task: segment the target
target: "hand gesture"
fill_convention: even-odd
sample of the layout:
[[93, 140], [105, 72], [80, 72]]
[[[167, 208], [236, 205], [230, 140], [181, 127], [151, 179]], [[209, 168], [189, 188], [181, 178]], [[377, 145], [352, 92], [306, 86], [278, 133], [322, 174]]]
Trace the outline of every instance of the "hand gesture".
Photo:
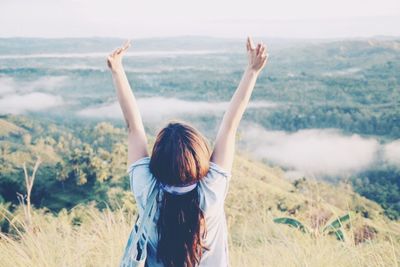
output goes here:
[[249, 68], [258, 72], [260, 72], [266, 64], [268, 60], [268, 55], [266, 46], [262, 43], [258, 43], [256, 48], [254, 45], [253, 41], [251, 37], [248, 37], [247, 40], [247, 45], [246, 43], [248, 58], [248, 68]]
[[131, 40], [127, 40], [122, 47], [120, 47], [114, 50], [107, 58], [107, 63], [108, 67], [112, 70], [115, 70], [121, 67], [122, 67], [122, 58], [128, 48], [131, 46], [130, 41]]

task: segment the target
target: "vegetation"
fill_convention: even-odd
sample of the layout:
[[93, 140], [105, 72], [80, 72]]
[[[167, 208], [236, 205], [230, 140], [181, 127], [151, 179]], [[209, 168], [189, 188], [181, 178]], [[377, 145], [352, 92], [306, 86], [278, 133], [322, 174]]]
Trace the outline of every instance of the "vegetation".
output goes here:
[[[40, 178], [35, 184], [35, 189], [32, 193], [31, 200], [36, 207], [46, 207], [54, 211], [64, 208], [71, 208], [78, 204], [96, 200], [99, 208], [104, 208], [110, 194], [125, 194], [124, 190], [128, 189], [129, 185], [126, 179], [126, 144], [122, 142], [123, 131], [107, 123], [98, 123], [89, 134], [89, 126], [76, 135], [70, 130], [63, 127], [59, 127], [46, 121], [38, 121], [34, 122], [24, 117], [17, 116], [12, 118], [24, 131], [6, 135], [7, 139], [0, 142], [0, 146], [2, 153], [0, 169], [0, 195], [5, 202], [17, 203], [16, 192], [24, 192], [22, 165], [25, 161], [32, 166], [34, 157], [40, 156], [43, 161], [42, 165], [37, 174]], [[26, 131], [30, 133], [28, 140], [20, 137], [27, 137]]]
[[[103, 57], [73, 58], [44, 58], [6, 57], [1, 59], [0, 79], [6, 78], [5, 90], [52, 93], [71, 103], [51, 112], [30, 112], [29, 117], [46, 118], [47, 122], [7, 116], [0, 117], [0, 129], [1, 151], [0, 198], [15, 202], [15, 192], [21, 189], [18, 180], [21, 175], [21, 158], [31, 159], [29, 150], [43, 154], [44, 164], [40, 170], [42, 178], [31, 198], [37, 206], [48, 206], [55, 211], [65, 207], [71, 207], [92, 196], [91, 190], [103, 192], [97, 200], [102, 201], [106, 198], [105, 191], [100, 185], [128, 188], [123, 178], [124, 170], [116, 155], [123, 153], [122, 131], [114, 126], [123, 125], [118, 119], [110, 124], [100, 124], [97, 132], [92, 130], [96, 126], [93, 121], [85, 119], [84, 126], [79, 111], [85, 108], [110, 104], [115, 98], [111, 77], [106, 71], [106, 65]], [[271, 58], [266, 70], [269, 75], [261, 75], [252, 97], [253, 101], [268, 101], [278, 105], [273, 108], [259, 108], [246, 111], [245, 120], [259, 124], [270, 130], [283, 130], [291, 132], [303, 129], [313, 129], [336, 128], [350, 134], [358, 133], [363, 137], [372, 137], [384, 144], [400, 138], [400, 42], [398, 38], [374, 38], [370, 39], [325, 41], [305, 41], [263, 40], [269, 44]], [[135, 48], [139, 55], [127, 58], [125, 62], [128, 75], [139, 98], [159, 96], [188, 100], [217, 102], [226, 101], [236, 88], [246, 62], [243, 52], [244, 46], [241, 40], [195, 37], [182, 38], [148, 39], [135, 40]], [[102, 53], [120, 44], [122, 40], [105, 38], [71, 39], [0, 38], [0, 55], [20, 54], [22, 46], [24, 53], [84, 53], [96, 51]], [[354, 189], [361, 194], [380, 203], [385, 210], [388, 217], [394, 220], [400, 218], [399, 203], [399, 166], [372, 166], [374, 168], [352, 178]], [[194, 114], [183, 118], [198, 123], [206, 134], [212, 136], [217, 117], [213, 114]], [[191, 54], [175, 56], [139, 56], [142, 50], [182, 51], [210, 50], [211, 54]], [[81, 184], [82, 191], [74, 195], [76, 183]], [[95, 159], [86, 167], [84, 162], [93, 155]], [[84, 148], [84, 142], [92, 147]], [[222, 46], [230, 52], [221, 51]], [[47, 198], [40, 197], [43, 193]]]
[[[230, 260], [233, 266], [378, 266], [397, 266], [400, 262], [400, 224], [385, 219], [382, 215], [383, 210], [376, 204], [357, 195], [345, 185], [336, 188], [324, 183], [312, 182], [303, 179], [292, 184], [282, 178], [282, 172], [278, 169], [269, 167], [259, 162], [253, 162], [238, 154], [235, 159], [235, 166], [226, 205], [229, 233]], [[33, 209], [31, 224], [25, 219], [23, 205], [14, 206], [12, 214], [5, 206], [0, 208], [3, 230], [0, 234], [1, 267], [12, 266], [117, 266], [121, 257], [126, 241], [136, 217], [136, 209], [131, 193], [127, 195], [127, 202], [118, 207], [111, 204], [102, 210], [98, 209], [94, 201], [54, 213], [47, 208]], [[312, 214], [326, 215], [343, 213], [347, 209], [354, 210], [360, 205], [371, 214], [370, 218], [365, 218], [362, 213], [356, 212], [350, 221], [343, 222], [341, 229], [347, 238], [342, 242], [338, 242], [329, 235], [305, 235], [299, 231], [275, 224], [272, 219], [277, 216], [291, 216], [301, 221], [312, 220]]]
[[357, 177], [355, 177], [353, 182], [355, 190], [360, 193], [360, 194], [381, 204], [385, 210], [385, 214], [390, 218], [397, 221], [400, 217], [400, 169], [395, 167], [382, 166], [374, 170], [368, 171], [362, 173]]
[[293, 218], [285, 217], [275, 218], [273, 221], [276, 223], [285, 224], [291, 227], [297, 228], [304, 233], [312, 234], [316, 237], [325, 234], [335, 235], [338, 240], [343, 241], [346, 239], [341, 228], [344, 222], [349, 221], [350, 217], [349, 213], [339, 218], [335, 219], [331, 222], [323, 225], [327, 219], [324, 215], [324, 213], [320, 213], [313, 217], [312, 216], [313, 221], [311, 226], [308, 226], [300, 221]]
[[[50, 90], [70, 104], [50, 112], [31, 112], [27, 115], [0, 115], [0, 266], [116, 266], [136, 216], [136, 210], [126, 173], [126, 132], [120, 120], [84, 119], [76, 112], [85, 108], [112, 103], [115, 97], [110, 78], [100, 66], [106, 68], [103, 58], [6, 58], [1, 58], [0, 78], [10, 78], [13, 82], [3, 91], [18, 93]], [[241, 152], [236, 155], [231, 186], [226, 205], [229, 231], [230, 257], [233, 266], [398, 266], [400, 262], [400, 174], [398, 166], [381, 164], [345, 180], [337, 180], [333, 183], [318, 181], [306, 177], [292, 181], [284, 180], [282, 169], [257, 162]], [[337, 128], [347, 133], [356, 133], [366, 137], [373, 137], [383, 144], [400, 138], [400, 41], [394, 40], [361, 40], [307, 43], [301, 42], [288, 43], [271, 41], [271, 61], [268, 67], [268, 76], [261, 76], [254, 92], [253, 101], [270, 101], [278, 105], [273, 108], [249, 109], [245, 115], [245, 121], [257, 123], [268, 129], [291, 131], [314, 128]], [[236, 40], [182, 38], [182, 43], [174, 39], [158, 40], [139, 40], [136, 44], [139, 51], [144, 48], [153, 50], [208, 49], [214, 51], [227, 46], [231, 52], [167, 57], [141, 57], [127, 58], [126, 64], [129, 76], [139, 97], [163, 96], [188, 100], [226, 101], [239, 81], [246, 58], [240, 56], [244, 45]], [[98, 39], [44, 40], [26, 39], [0, 39], [0, 54], [19, 54], [21, 46], [29, 53], [48, 51], [55, 53], [86, 52], [120, 44], [120, 40]], [[211, 136], [218, 117], [212, 113], [181, 116], [201, 126], [207, 136]], [[67, 77], [68, 82], [47, 86], [48, 78]], [[307, 234], [280, 223], [292, 225], [314, 234]], [[150, 147], [155, 137], [149, 135]], [[154, 130], [154, 125], [148, 124], [149, 130]]]

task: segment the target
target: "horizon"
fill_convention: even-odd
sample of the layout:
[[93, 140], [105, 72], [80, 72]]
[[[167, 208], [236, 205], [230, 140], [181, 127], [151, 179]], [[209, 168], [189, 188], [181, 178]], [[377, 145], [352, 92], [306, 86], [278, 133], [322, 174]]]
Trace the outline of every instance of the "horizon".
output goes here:
[[[158, 39], [163, 40], [165, 39], [196, 38], [219, 39], [224, 40], [233, 40], [237, 41], [242, 40], [248, 36], [243, 35], [243, 37], [235, 36], [237, 37], [229, 37], [223, 36], [219, 37], [211, 35], [206, 35], [196, 34], [192, 35], [188, 34], [180, 34], [178, 35], [154, 36], [141, 36], [137, 37], [121, 36], [103, 36], [99, 35], [83, 36], [57, 36], [53, 37], [45, 36], [0, 36], [0, 39], [46, 39], [50, 40], [81, 39], [105, 39], [124, 40], [128, 39], [133, 40], [145, 40]], [[366, 40], [370, 39], [387, 40], [395, 40], [400, 38], [400, 33], [396, 35], [374, 34], [366, 36], [349, 36], [327, 37], [280, 37], [256, 35], [247, 35], [253, 37], [252, 38], [288, 41], [325, 41], [348, 40]]]

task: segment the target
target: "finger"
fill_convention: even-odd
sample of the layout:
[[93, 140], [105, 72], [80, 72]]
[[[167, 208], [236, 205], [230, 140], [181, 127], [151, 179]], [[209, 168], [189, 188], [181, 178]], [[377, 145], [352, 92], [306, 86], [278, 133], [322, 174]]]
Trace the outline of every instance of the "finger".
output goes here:
[[260, 48], [260, 55], [263, 55], [265, 52], [265, 45], [262, 44]]
[[115, 49], [114, 49], [110, 55], [110, 56], [114, 56], [117, 52], [118, 48], [117, 48]]
[[110, 66], [111, 68], [111, 60], [109, 56], [106, 61], [109, 68]]
[[118, 54], [119, 54], [119, 52], [121, 48], [119, 47], [118, 47], [112, 52], [112, 56], [114, 56]]
[[260, 53], [261, 45], [259, 42], [257, 45], [256, 51], [256, 55], [259, 55]]
[[124, 44], [122, 48], [124, 50], [128, 49], [131, 45], [131, 41], [129, 40], [127, 40]]
[[268, 50], [267, 52], [267, 47], [264, 43], [263, 48], [263, 54], [267, 54]]
[[251, 50], [254, 50], [255, 48], [254, 43], [252, 39], [252, 37], [248, 36], [248, 43]]
[[268, 49], [268, 47], [265, 43], [264, 46], [265, 51], [269, 50]]
[[263, 57], [263, 61], [267, 62], [269, 58], [269, 54], [267, 52]]
[[126, 40], [123, 46], [123, 47], [127, 47], [130, 43], [130, 42], [129, 38], [128, 40]]

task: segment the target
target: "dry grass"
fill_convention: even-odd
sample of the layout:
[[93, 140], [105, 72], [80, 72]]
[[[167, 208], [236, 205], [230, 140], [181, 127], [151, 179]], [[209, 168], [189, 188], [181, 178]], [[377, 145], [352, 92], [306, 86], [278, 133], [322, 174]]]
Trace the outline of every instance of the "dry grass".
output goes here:
[[0, 119], [0, 136], [8, 136], [9, 134], [13, 134], [24, 133], [27, 131], [22, 128], [14, 124], [3, 119]]
[[[1, 267], [22, 266], [117, 266], [134, 219], [133, 215], [121, 209], [113, 212], [106, 210], [101, 212], [91, 206], [85, 207], [78, 207], [68, 212], [61, 212], [58, 216], [54, 216], [41, 210], [35, 210], [33, 218], [34, 224], [32, 232], [25, 232], [23, 213], [19, 210], [13, 215], [8, 214], [13, 220], [13, 235], [0, 235]], [[229, 240], [230, 252], [230, 259], [233, 266], [370, 266], [398, 266], [400, 257], [400, 246], [391, 239], [385, 240], [378, 239], [358, 245], [351, 242], [339, 242], [329, 236], [323, 236], [316, 239], [292, 229], [271, 223], [272, 218], [266, 213], [261, 212], [238, 224], [235, 215], [230, 215], [229, 226], [230, 236]]]
[[[230, 263], [234, 266], [303, 266], [307, 267], [320, 266], [399, 266], [400, 258], [400, 238], [399, 223], [389, 222], [380, 215], [381, 211], [379, 207], [368, 200], [355, 196], [349, 191], [314, 183], [308, 186], [309, 192], [303, 188], [300, 193], [291, 183], [280, 178], [279, 170], [269, 168], [261, 164], [238, 157], [235, 164], [235, 168], [226, 205], [229, 233]], [[62, 211], [56, 216], [44, 210], [34, 210], [32, 217], [33, 226], [28, 228], [25, 222], [23, 208], [19, 207], [13, 214], [6, 213], [6, 208], [1, 209], [0, 218], [5, 215], [10, 219], [11, 231], [7, 234], [0, 233], [0, 267], [17, 267], [36, 266], [40, 267], [101, 266], [118, 266], [128, 236], [136, 216], [132, 205], [125, 205], [113, 211], [107, 210], [99, 211], [92, 205], [76, 207], [69, 211]], [[296, 217], [305, 221], [310, 211], [323, 209], [337, 216], [347, 212], [346, 206], [351, 208], [361, 204], [371, 211], [375, 218], [365, 219], [356, 214], [349, 225], [344, 231], [347, 237], [346, 242], [339, 242], [332, 237], [325, 235], [314, 237], [283, 225], [273, 224], [272, 219], [276, 216], [288, 216], [287, 212], [278, 210], [279, 202], [281, 206], [286, 205], [289, 209], [296, 205], [301, 206]], [[364, 223], [378, 230], [375, 239], [355, 245], [355, 229]]]

